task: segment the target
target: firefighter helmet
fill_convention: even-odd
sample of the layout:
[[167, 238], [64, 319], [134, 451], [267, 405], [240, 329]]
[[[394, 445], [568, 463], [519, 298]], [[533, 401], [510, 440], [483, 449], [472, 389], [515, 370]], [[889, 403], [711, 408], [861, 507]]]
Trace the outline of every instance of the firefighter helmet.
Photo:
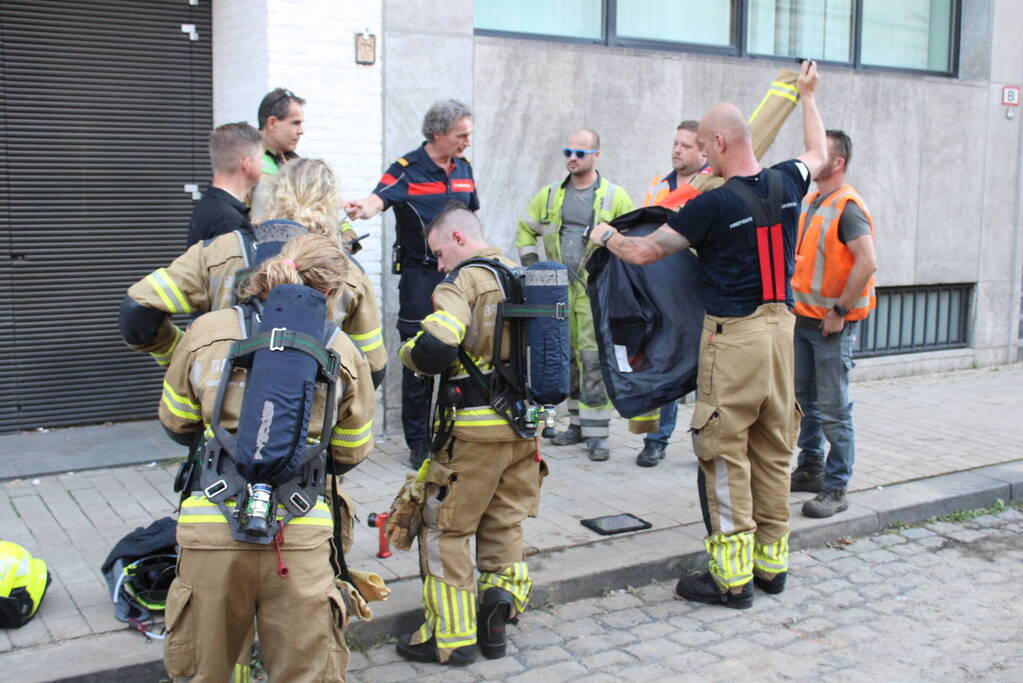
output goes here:
[[17, 628], [28, 622], [36, 612], [51, 581], [44, 561], [32, 557], [26, 549], [12, 542], [0, 541], [0, 628]]

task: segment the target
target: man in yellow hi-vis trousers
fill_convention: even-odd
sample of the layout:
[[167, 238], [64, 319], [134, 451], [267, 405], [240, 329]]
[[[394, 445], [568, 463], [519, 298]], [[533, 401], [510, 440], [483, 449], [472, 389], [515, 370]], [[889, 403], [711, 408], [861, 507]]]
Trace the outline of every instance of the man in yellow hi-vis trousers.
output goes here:
[[599, 135], [591, 129], [581, 128], [570, 135], [562, 151], [569, 174], [564, 180], [544, 187], [531, 199], [524, 218], [519, 221], [516, 243], [523, 265], [529, 265], [539, 259], [538, 238], [542, 240], [547, 259], [565, 264], [572, 275], [569, 292], [569, 320], [573, 360], [571, 393], [568, 405], [570, 424], [568, 429], [554, 437], [552, 444], [558, 446], [586, 442], [591, 461], [603, 461], [609, 458], [608, 438], [610, 420], [613, 409], [604, 386], [590, 303], [586, 290], [585, 264], [594, 248], [586, 243], [584, 232], [597, 223], [612, 220], [633, 210], [633, 204], [626, 190], [597, 173], [596, 164], [601, 152]]

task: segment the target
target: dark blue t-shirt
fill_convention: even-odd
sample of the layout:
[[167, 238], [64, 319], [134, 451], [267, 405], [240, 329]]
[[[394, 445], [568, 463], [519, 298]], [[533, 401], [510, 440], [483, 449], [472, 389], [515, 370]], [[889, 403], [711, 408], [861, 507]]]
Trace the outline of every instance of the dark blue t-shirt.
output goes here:
[[[702, 194], [692, 199], [668, 219], [668, 225], [687, 239], [697, 251], [703, 268], [703, 298], [707, 313], [724, 317], [743, 317], [751, 314], [765, 301], [765, 287], [761, 272], [761, 258], [764, 247], [758, 244], [756, 224], [749, 210], [736, 194], [725, 186]], [[797, 236], [801, 200], [809, 188], [810, 180], [808, 169], [802, 162], [792, 159], [770, 167], [780, 172], [776, 175], [782, 182], [781, 222], [784, 268], [785, 302], [791, 309], [793, 302], [789, 281], [794, 271], [794, 255]], [[745, 184], [760, 198], [766, 199], [769, 194], [761, 173], [756, 175], [731, 179]]]
[[436, 258], [428, 247], [425, 236], [425, 227], [442, 211], [449, 201], [456, 200], [465, 204], [469, 210], [476, 211], [480, 207], [470, 163], [464, 159], [458, 158], [452, 160], [446, 172], [429, 157], [424, 144], [391, 164], [373, 192], [383, 200], [384, 209], [394, 207], [398, 242], [402, 246], [403, 258], [428, 269], [436, 269]]

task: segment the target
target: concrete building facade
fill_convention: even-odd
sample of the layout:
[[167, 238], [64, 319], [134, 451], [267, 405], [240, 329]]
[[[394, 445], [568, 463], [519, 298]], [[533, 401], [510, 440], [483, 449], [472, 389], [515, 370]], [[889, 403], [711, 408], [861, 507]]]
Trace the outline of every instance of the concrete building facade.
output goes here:
[[[476, 112], [472, 159], [482, 205], [481, 216], [489, 239], [512, 255], [516, 222], [533, 192], [565, 175], [561, 149], [570, 130], [583, 125], [599, 130], [602, 142], [601, 173], [626, 188], [638, 204], [651, 177], [670, 171], [671, 142], [679, 120], [696, 117], [718, 101], [732, 101], [749, 114], [779, 68], [793, 68], [792, 59], [734, 56], [673, 46], [660, 49], [480, 34], [473, 18], [484, 0], [452, 0], [443, 4], [394, 0], [214, 0], [213, 7], [214, 124], [254, 118], [260, 96], [273, 87], [286, 86], [307, 99], [307, 132], [297, 151], [331, 161], [349, 198], [367, 195], [388, 163], [421, 143], [421, 117], [432, 102], [451, 97], [467, 102]], [[880, 355], [859, 361], [859, 376], [882, 376], [1005, 363], [1019, 358], [1023, 182], [1019, 107], [1003, 105], [1003, 87], [1023, 85], [1023, 8], [1014, 0], [964, 0], [947, 4], [953, 14], [953, 75], [824, 64], [818, 101], [826, 126], [848, 131], [856, 149], [848, 177], [869, 204], [877, 223], [878, 285], [910, 291], [935, 285], [962, 285], [963, 306], [948, 314], [965, 313], [966, 337], [962, 348]], [[391, 215], [355, 227], [372, 235], [360, 259], [380, 289], [388, 348], [395, 350], [396, 277], [390, 274], [388, 258], [394, 233]], [[798, 108], [768, 153], [767, 164], [789, 158], [803, 150]], [[393, 369], [383, 392], [387, 428], [398, 427], [399, 373]], [[375, 63], [355, 63], [356, 33], [375, 38]], [[911, 333], [914, 320], [895, 321]]]

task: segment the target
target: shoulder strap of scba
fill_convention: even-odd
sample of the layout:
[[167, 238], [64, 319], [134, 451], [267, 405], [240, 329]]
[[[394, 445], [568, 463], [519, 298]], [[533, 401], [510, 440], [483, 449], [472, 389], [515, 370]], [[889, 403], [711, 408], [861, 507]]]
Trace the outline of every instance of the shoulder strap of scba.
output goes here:
[[786, 302], [786, 286], [784, 240], [781, 209], [784, 197], [780, 171], [764, 167], [762, 172], [768, 195], [766, 200], [757, 196], [749, 186], [737, 178], [729, 179], [723, 187], [733, 193], [752, 215], [753, 227], [756, 231], [757, 254], [762, 284], [762, 302]]
[[[495, 370], [488, 379], [460, 344], [458, 348], [458, 357], [470, 378], [488, 395], [491, 407], [503, 417], [520, 438], [533, 438], [536, 424], [527, 424], [526, 410], [528, 366], [525, 323], [528, 318], [549, 317], [563, 319], [567, 318], [566, 306], [561, 303], [553, 305], [526, 304], [524, 300], [522, 278], [525, 269], [521, 267], [510, 267], [494, 258], [473, 257], [456, 266], [446, 278], [450, 283], [455, 280], [460, 270], [466, 267], [482, 267], [493, 273], [502, 290], [503, 300], [497, 307], [491, 363]], [[501, 361], [504, 321], [510, 322], [508, 358], [505, 362]]]
[[[325, 460], [335, 415], [338, 376], [340, 363], [337, 353], [328, 347], [339, 328], [325, 319], [321, 340], [304, 333], [280, 327], [261, 331], [262, 307], [258, 301], [248, 301], [233, 308], [239, 315], [242, 339], [234, 343], [224, 365], [215, 400], [210, 426], [211, 435], [206, 444], [201, 465], [200, 484], [203, 496], [217, 505], [231, 527], [232, 535], [236, 540], [263, 545], [270, 543], [281, 528], [294, 518], [302, 516], [311, 510], [324, 489]], [[276, 511], [283, 506], [283, 517], [279, 520], [272, 514], [269, 532], [264, 536], [247, 533], [244, 528], [244, 509], [251, 492], [251, 482], [245, 479], [236, 466], [238, 438], [223, 427], [222, 419], [224, 398], [233, 370], [240, 367], [251, 368], [254, 355], [260, 351], [283, 351], [287, 349], [300, 352], [313, 358], [317, 365], [316, 381], [327, 383], [327, 395], [319, 441], [309, 444], [294, 444], [294, 448], [301, 460], [299, 474], [273, 487], [269, 509]], [[313, 400], [314, 392], [308, 392], [306, 404]], [[246, 382], [246, 392], [253, 385]], [[311, 405], [305, 405], [305, 411], [311, 410]]]
[[[243, 266], [234, 274], [234, 285], [235, 291], [248, 280], [259, 264], [268, 259], [279, 254], [284, 242], [271, 240], [260, 241], [252, 228], [236, 230], [235, 233], [238, 239], [243, 259]], [[285, 219], [274, 219], [262, 222], [258, 227], [270, 230], [276, 228], [293, 229], [300, 228], [305, 231], [306, 227], [297, 222]]]

